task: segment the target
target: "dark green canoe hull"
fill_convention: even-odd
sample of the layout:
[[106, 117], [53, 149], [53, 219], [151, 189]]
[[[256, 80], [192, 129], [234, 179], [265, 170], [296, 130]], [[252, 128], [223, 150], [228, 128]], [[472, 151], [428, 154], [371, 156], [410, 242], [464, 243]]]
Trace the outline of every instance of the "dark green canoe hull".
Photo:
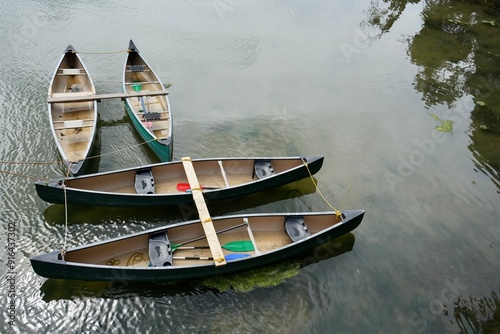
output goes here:
[[[196, 279], [211, 276], [228, 274], [268, 265], [278, 262], [284, 261], [324, 243], [348, 233], [355, 229], [361, 222], [365, 212], [361, 210], [347, 210], [342, 212], [345, 216], [342, 223], [331, 227], [306, 239], [294, 242], [271, 252], [244, 258], [229, 262], [223, 266], [216, 266], [212, 263], [204, 265], [169, 267], [118, 267], [68, 262], [61, 259], [60, 251], [56, 251], [31, 257], [30, 261], [34, 270], [38, 275], [49, 278], [100, 281], [153, 281], [157, 282]], [[142, 235], [151, 235], [163, 231], [167, 231], [169, 227], [163, 227], [101, 242], [75, 248], [75, 250]], [[258, 216], [272, 216], [295, 215], [300, 216], [324, 214], [335, 214], [331, 212], [327, 213], [302, 213], [237, 215], [213, 218], [214, 221], [221, 219]], [[179, 224], [200, 224], [198, 220]], [[170, 228], [176, 226], [172, 224]]]
[[125, 108], [130, 118], [135, 129], [142, 139], [146, 142], [148, 146], [154, 153], [162, 162], [168, 162], [172, 160], [173, 154], [173, 137], [172, 135], [165, 139], [154, 139], [150, 132], [146, 130], [142, 124], [140, 123], [127, 103], [125, 103]]

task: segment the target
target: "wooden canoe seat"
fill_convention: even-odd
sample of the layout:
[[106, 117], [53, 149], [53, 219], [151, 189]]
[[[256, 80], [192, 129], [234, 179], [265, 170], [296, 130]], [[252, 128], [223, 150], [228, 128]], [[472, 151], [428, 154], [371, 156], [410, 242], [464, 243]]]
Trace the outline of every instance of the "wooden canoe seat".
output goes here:
[[149, 257], [151, 266], [154, 267], [171, 266], [173, 261], [172, 248], [168, 238], [166, 232], [162, 232], [158, 234], [151, 235], [149, 239], [148, 252]]
[[262, 179], [270, 176], [275, 174], [275, 172], [273, 168], [270, 160], [256, 160], [254, 166], [254, 174], [258, 179]]
[[285, 221], [284, 226], [285, 230], [292, 241], [297, 241], [305, 238], [311, 234], [303, 218], [304, 217], [288, 217]]
[[155, 186], [154, 179], [151, 168], [147, 168], [149, 169], [138, 170], [135, 176], [135, 189], [138, 194], [154, 194], [155, 192]]
[[57, 130], [69, 129], [73, 128], [92, 127], [94, 123], [92, 119], [84, 119], [86, 120], [81, 119], [77, 119], [77, 120], [54, 121], [54, 129]]
[[77, 75], [84, 75], [86, 74], [84, 69], [82, 68], [66, 68], [64, 69], [59, 69], [57, 73], [57, 75], [68, 75], [72, 76]]
[[68, 121], [79, 121], [88, 122], [92, 122], [95, 120], [91, 119], [68, 119], [64, 120], [54, 120], [53, 123], [56, 124], [60, 123], [64, 123]]

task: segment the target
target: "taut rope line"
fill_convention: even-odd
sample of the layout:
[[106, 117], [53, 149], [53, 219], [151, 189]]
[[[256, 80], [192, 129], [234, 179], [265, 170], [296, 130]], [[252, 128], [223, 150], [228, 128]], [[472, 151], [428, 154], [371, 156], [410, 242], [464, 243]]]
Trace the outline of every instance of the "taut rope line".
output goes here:
[[[63, 246], [61, 251], [61, 255], [63, 260], [66, 253], [67, 244], [68, 224], [67, 197], [66, 190], [66, 186], [63, 182], [64, 199], [65, 217], [65, 226], [64, 241]], [[66, 176], [66, 179], [68, 179], [71, 167], [71, 164], [69, 164]]]
[[3, 170], [0, 170], [0, 173], [4, 173], [10, 175], [21, 177], [22, 177], [39, 181], [47, 181], [50, 179], [41, 179], [37, 177], [32, 176], [24, 174], [16, 173]]
[[313, 183], [316, 189], [322, 198], [335, 212], [338, 217], [339, 217], [342, 215], [341, 211], [337, 210], [325, 197], [322, 193], [314, 179], [312, 174], [305, 159], [302, 158], [303, 163], [306, 168]]
[[26, 161], [22, 162], [6, 161], [0, 161], [0, 164], [36, 164], [61, 164], [64, 162], [60, 161], [54, 162], [34, 161], [32, 162]]
[[[102, 157], [108, 155], [113, 154], [117, 154], [120, 152], [134, 148], [148, 143], [157, 139], [152, 139], [132, 146], [127, 146], [123, 148], [106, 153], [89, 157], [88, 156], [85, 160]], [[25, 164], [28, 165], [47, 164], [45, 165], [56, 164], [63, 164], [63, 161], [51, 162], [42, 162], [38, 161], [32, 162], [26, 161], [22, 162], [8, 161], [0, 161], [0, 164], [21, 165]], [[6, 170], [0, 170], [0, 173], [3, 173], [21, 177], [24, 177], [37, 180], [50, 180], [48, 179], [43, 179], [23, 174], [5, 171]]]

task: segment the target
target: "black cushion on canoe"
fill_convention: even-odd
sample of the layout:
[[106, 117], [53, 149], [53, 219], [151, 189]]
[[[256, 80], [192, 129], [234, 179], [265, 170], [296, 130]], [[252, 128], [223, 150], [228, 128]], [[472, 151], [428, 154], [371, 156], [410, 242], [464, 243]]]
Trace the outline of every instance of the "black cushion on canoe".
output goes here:
[[262, 179], [270, 176], [274, 174], [275, 174], [275, 172], [270, 161], [271, 160], [256, 160], [254, 166], [254, 172], [257, 177], [257, 178]]
[[130, 70], [133, 72], [143, 72], [145, 68], [145, 66], [143, 65], [130, 65]]
[[149, 248], [148, 253], [151, 264], [151, 266], [157, 267], [166, 266], [171, 266], [173, 258], [171, 245], [167, 236], [166, 231], [155, 235], [152, 235], [149, 239]]
[[153, 175], [151, 169], [143, 169], [145, 170], [140, 170], [136, 173], [135, 178], [135, 189], [138, 194], [154, 194], [155, 192], [155, 187]]
[[284, 226], [287, 233], [291, 239], [294, 242], [302, 239], [306, 237], [311, 235], [311, 234], [303, 218], [304, 217], [290, 217], [286, 218]]
[[145, 120], [160, 120], [161, 118], [161, 114], [157, 112], [148, 112], [142, 115]]

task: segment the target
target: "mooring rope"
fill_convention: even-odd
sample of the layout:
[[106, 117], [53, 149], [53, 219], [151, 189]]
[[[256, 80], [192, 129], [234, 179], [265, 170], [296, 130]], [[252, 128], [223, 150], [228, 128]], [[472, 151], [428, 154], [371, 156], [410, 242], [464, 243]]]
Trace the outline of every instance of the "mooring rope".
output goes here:
[[0, 164], [14, 164], [18, 165], [25, 164], [61, 164], [64, 162], [60, 161], [55, 162], [37, 161], [31, 161], [33, 162], [27, 161], [20, 162], [10, 161], [0, 161]]
[[98, 158], [109, 155], [113, 154], [117, 154], [120, 152], [132, 149], [136, 147], [138, 147], [156, 140], [154, 137], [153, 139], [131, 146], [127, 146], [117, 150], [115, 150], [111, 152], [106, 153], [93, 156], [89, 157], [88, 156], [85, 160], [96, 158]]
[[[66, 253], [67, 244], [68, 224], [68, 211], [66, 186], [64, 182], [62, 185], [63, 186], [64, 196], [65, 219], [65, 229], [63, 246], [61, 252], [61, 256], [63, 260]], [[68, 179], [70, 172], [71, 166], [71, 162], [68, 166], [68, 168], [66, 176], [66, 180]]]
[[63, 260], [66, 253], [67, 238], [68, 226], [68, 222], [67, 203], [66, 188], [65, 184], [63, 184], [64, 197], [65, 221], [65, 229], [63, 246], [61, 252], [61, 256]]
[[339, 210], [338, 210], [328, 201], [319, 188], [308, 166], [307, 161], [303, 158], [301, 158], [303, 162], [303, 163], [307, 170], [311, 179], [311, 180], [315, 187], [318, 192], [322, 198], [333, 210], [337, 216], [338, 217], [340, 217], [342, 214], [343, 213]]
[[[18, 173], [6, 171], [4, 170], [0, 170], [0, 173], [4, 173], [10, 175], [32, 179], [38, 181], [43, 181], [43, 179], [25, 174]], [[48, 181], [48, 179], [44, 179], [47, 181]]]
[[[63, 161], [51, 162], [35, 161], [31, 162], [27, 161], [18, 162], [12, 161], [0, 161], [0, 164], [13, 165], [44, 165], [63, 164]], [[134, 148], [148, 143], [157, 139], [152, 139], [132, 146], [123, 147], [123, 148], [106, 153], [89, 157], [88, 156], [85, 160], [97, 158], [113, 154], [117, 154], [123, 151], [129, 150]], [[11, 172], [0, 169], [0, 173], [4, 173], [10, 175], [31, 179], [39, 181], [48, 181], [52, 179], [36, 177], [25, 174]], [[68, 166], [67, 173], [69, 173], [70, 169]], [[66, 179], [69, 175], [67, 174]]]

